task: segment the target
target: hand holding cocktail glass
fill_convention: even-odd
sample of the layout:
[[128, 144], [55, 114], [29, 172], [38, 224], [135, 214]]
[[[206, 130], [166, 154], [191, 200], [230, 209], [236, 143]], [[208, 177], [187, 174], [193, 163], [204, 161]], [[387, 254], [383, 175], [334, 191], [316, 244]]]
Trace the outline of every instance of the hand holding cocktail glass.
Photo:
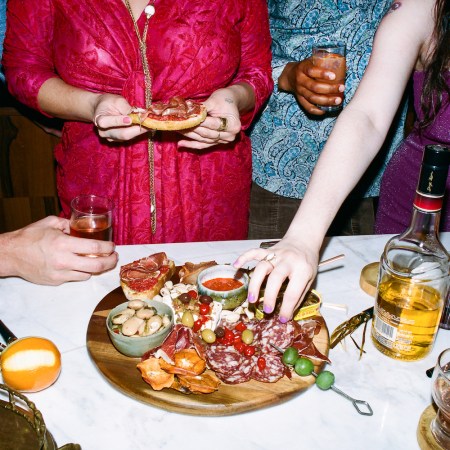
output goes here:
[[[105, 241], [112, 241], [112, 220], [113, 204], [111, 199], [104, 197], [93, 195], [80, 195], [72, 200], [71, 205], [70, 234], [77, 237]], [[99, 254], [86, 254], [86, 256], [102, 256]]]
[[[346, 74], [346, 45], [342, 43], [330, 43], [328, 44], [314, 45], [312, 49], [312, 62], [314, 66], [328, 71], [334, 73], [335, 77], [333, 80], [326, 79], [320, 80], [335, 86], [339, 86], [344, 85]], [[340, 100], [339, 104], [329, 105], [323, 105], [317, 104], [316, 106], [323, 111], [328, 112], [335, 112], [340, 110], [343, 105], [344, 94], [343, 90], [338, 93], [329, 96], [334, 98], [337, 96]]]

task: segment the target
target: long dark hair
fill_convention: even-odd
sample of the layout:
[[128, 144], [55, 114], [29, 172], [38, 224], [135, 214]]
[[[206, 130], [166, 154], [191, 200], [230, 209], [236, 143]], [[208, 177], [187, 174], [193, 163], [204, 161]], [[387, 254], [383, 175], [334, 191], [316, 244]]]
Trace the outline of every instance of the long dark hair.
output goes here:
[[428, 125], [432, 122], [442, 105], [444, 92], [448, 95], [447, 102], [450, 101], [450, 88], [445, 79], [445, 73], [449, 70], [450, 56], [450, 0], [436, 0], [434, 13], [435, 17], [435, 26], [433, 36], [434, 47], [426, 61], [424, 86], [421, 101], [424, 114], [424, 118], [420, 125], [422, 128]]

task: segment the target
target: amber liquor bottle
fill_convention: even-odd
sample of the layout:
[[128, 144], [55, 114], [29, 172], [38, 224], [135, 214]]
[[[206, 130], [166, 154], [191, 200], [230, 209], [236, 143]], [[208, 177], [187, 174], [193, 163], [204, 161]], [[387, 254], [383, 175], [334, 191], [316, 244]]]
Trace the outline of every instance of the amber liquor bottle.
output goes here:
[[449, 286], [449, 256], [438, 237], [440, 215], [450, 160], [450, 149], [437, 145], [430, 145], [425, 148], [418, 185], [414, 201], [411, 223], [405, 232], [390, 239], [387, 243], [381, 258], [372, 329], [372, 339], [376, 348], [386, 355], [399, 360], [412, 361], [425, 357], [433, 347]]

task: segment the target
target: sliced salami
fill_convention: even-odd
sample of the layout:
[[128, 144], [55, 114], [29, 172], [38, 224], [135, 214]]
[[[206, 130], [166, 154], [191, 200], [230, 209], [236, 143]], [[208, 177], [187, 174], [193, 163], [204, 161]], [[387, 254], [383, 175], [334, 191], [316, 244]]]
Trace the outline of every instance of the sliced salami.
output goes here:
[[253, 355], [253, 368], [251, 378], [257, 381], [263, 382], [272, 383], [277, 381], [283, 377], [285, 373], [285, 367], [281, 360], [280, 356], [272, 354], [265, 354], [264, 357], [266, 364], [265, 368], [262, 370], [258, 367], [257, 363], [258, 357]]
[[238, 384], [246, 382], [251, 379], [254, 365], [252, 358], [243, 358], [242, 362], [237, 371], [233, 373], [226, 374], [222, 374], [216, 373], [219, 379], [225, 383], [230, 384]]
[[258, 343], [263, 354], [271, 353], [276, 355], [277, 351], [270, 345], [273, 344], [282, 349], [289, 347], [292, 343], [294, 339], [294, 326], [291, 320], [284, 324], [280, 322], [278, 317], [274, 317], [268, 320], [262, 320], [260, 326], [258, 337], [259, 342]]
[[214, 371], [220, 380], [229, 384], [235, 384], [244, 382], [249, 380], [251, 376], [253, 363], [251, 358], [247, 358], [235, 350], [233, 347], [224, 345], [214, 345], [209, 347], [206, 353], [208, 367]]
[[244, 358], [242, 355], [237, 352], [231, 347], [224, 345], [211, 345], [206, 351], [206, 355], [208, 367], [213, 370], [217, 373], [233, 373], [238, 369]]

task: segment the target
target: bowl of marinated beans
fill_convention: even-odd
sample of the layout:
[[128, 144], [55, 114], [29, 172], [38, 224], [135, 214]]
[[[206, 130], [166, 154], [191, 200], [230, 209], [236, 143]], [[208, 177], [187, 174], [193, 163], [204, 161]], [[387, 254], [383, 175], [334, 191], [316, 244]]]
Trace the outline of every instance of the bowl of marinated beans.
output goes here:
[[106, 324], [109, 336], [116, 349], [127, 356], [134, 357], [140, 357], [146, 352], [161, 345], [173, 327], [174, 321], [174, 317], [172, 309], [167, 305], [161, 302], [152, 300], [132, 300], [121, 304], [111, 310], [107, 317]]

